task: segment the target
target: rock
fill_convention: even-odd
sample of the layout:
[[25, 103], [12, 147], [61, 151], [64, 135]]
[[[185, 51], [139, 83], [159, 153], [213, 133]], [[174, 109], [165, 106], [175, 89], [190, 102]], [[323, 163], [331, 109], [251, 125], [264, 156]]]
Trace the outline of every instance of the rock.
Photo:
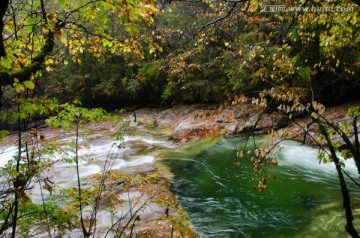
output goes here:
[[[282, 128], [288, 124], [288, 120], [283, 115], [277, 114], [261, 114], [262, 109], [259, 109], [250, 104], [243, 104], [235, 107], [233, 106], [227, 106], [222, 108], [212, 107], [208, 107], [205, 109], [193, 109], [190, 105], [189, 107], [183, 106], [164, 110], [142, 109], [137, 110], [138, 121], [149, 121], [161, 128], [172, 128], [172, 132], [171, 139], [177, 142], [184, 143], [190, 140], [195, 139], [207, 138], [216, 135], [223, 133], [232, 134], [248, 132], [254, 129], [254, 125], [257, 123], [255, 130], [258, 132], [266, 132], [273, 128]], [[133, 129], [143, 129], [144, 126], [132, 124]], [[258, 121], [260, 114], [262, 119]], [[132, 117], [130, 113], [128, 117]]]
[[233, 134], [238, 133], [239, 123], [240, 122], [232, 122], [234, 123], [225, 124], [224, 129], [223, 129], [225, 133], [229, 134]]
[[250, 113], [253, 109], [246, 105], [242, 105], [242, 107], [238, 106], [239, 107], [235, 107], [233, 114], [233, 118], [237, 120], [241, 119], [245, 119], [245, 118], [249, 117]]
[[281, 128], [285, 127], [289, 125], [289, 120], [286, 118], [281, 118], [277, 119], [277, 126], [275, 127], [280, 128]]
[[216, 122], [219, 123], [230, 123], [234, 121], [234, 118], [233, 113], [234, 115], [233, 109], [229, 108], [230, 109], [224, 109], [218, 116]]
[[235, 111], [234, 112], [234, 119], [240, 119], [241, 118], [241, 114], [242, 114], [240, 111], [239, 107], [236, 107]]
[[174, 131], [174, 133], [178, 133], [180, 131], [188, 129], [191, 127], [191, 122], [189, 122], [189, 119], [187, 119], [182, 121], [181, 120], [180, 124], [177, 125]]
[[260, 130], [263, 129], [263, 125], [259, 123], [257, 125], [255, 129], [254, 126], [257, 122], [259, 120], [260, 114], [257, 113], [248, 118], [244, 125], [241, 126], [242, 129], [241, 132], [246, 132], [250, 131], [254, 129], [256, 130]]

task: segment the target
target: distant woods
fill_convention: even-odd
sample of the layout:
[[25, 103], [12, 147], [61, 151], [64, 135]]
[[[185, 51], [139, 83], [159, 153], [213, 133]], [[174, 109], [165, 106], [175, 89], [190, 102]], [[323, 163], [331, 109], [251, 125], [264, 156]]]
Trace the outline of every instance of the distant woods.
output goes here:
[[[30, 72], [28, 80], [34, 80], [39, 97], [57, 98], [62, 102], [78, 100], [88, 107], [103, 107], [111, 110], [131, 105], [166, 106], [184, 103], [220, 103], [239, 94], [252, 96], [265, 89], [275, 88], [298, 94], [308, 102], [313, 99], [328, 104], [337, 104], [359, 98], [360, 81], [358, 77], [360, 69], [359, 7], [356, 1], [295, 1], [279, 6], [265, 1], [210, 2], [206, 1], [165, 1], [150, 7], [139, 3], [139, 10], [119, 8], [122, 3], [90, 2], [82, 6], [65, 1], [45, 3], [43, 9], [40, 4], [24, 9], [20, 2], [12, 2], [5, 13], [3, 35], [7, 54], [0, 66], [0, 81], [3, 75], [14, 75], [33, 60], [36, 55], [42, 52], [41, 47], [50, 33], [54, 34], [55, 47], [42, 62], [43, 72]], [[3, 85], [3, 101], [12, 97], [12, 84]], [[44, 13], [30, 20], [24, 10]], [[331, 11], [312, 11], [311, 9], [335, 9]], [[350, 9], [349, 12], [336, 11], [336, 9]], [[18, 21], [18, 28], [14, 23], [14, 19]]]
[[[141, 34], [149, 36], [158, 48], [142, 45], [142, 57], [134, 57], [132, 53], [116, 56], [109, 51], [95, 57], [92, 45], [84, 44], [82, 53], [77, 55], [78, 60], [73, 61], [70, 52], [64, 50], [63, 57], [68, 57], [65, 64], [54, 65], [54, 70], [43, 76], [44, 95], [60, 98], [65, 101], [78, 99], [88, 106], [100, 106], [111, 109], [134, 104], [146, 104], [150, 106], [169, 105], [184, 103], [219, 103], [238, 94], [255, 95], [262, 90], [274, 87], [287, 91], [294, 91], [307, 100], [313, 99], [329, 104], [336, 104], [359, 98], [360, 81], [357, 76], [360, 70], [359, 37], [359, 7], [347, 1], [336, 2], [331, 0], [326, 6], [338, 8], [351, 6], [352, 12], [269, 12], [263, 11], [266, 3], [254, 4], [246, 1], [234, 7], [225, 3], [192, 3], [179, 1], [161, 6], [162, 10], [156, 17], [152, 27], [140, 27]], [[293, 6], [324, 7], [322, 3], [295, 1]], [[219, 15], [225, 17], [220, 20]]]

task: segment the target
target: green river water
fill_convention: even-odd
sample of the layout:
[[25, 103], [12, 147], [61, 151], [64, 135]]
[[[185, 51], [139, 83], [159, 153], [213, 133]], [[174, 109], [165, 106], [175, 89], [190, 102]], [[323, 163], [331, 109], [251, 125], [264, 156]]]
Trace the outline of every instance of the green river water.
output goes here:
[[[319, 164], [317, 160], [317, 151], [309, 147], [302, 146], [294, 142], [287, 142], [282, 144], [283, 148], [279, 155], [280, 161], [279, 165], [273, 169], [276, 179], [268, 181], [269, 189], [261, 193], [253, 187], [258, 183], [258, 178], [252, 171], [252, 165], [249, 159], [241, 159], [241, 166], [234, 166], [234, 150], [239, 144], [239, 137], [224, 137], [216, 141], [204, 142], [197, 142], [187, 148], [178, 150], [163, 162], [175, 173], [172, 188], [182, 206], [188, 213], [194, 227], [202, 237], [322, 237], [348, 237], [344, 230], [345, 223], [341, 205], [341, 199], [337, 177], [332, 164]], [[345, 169], [356, 178], [356, 171], [352, 161], [348, 161]], [[360, 198], [359, 189], [351, 185], [353, 199]], [[358, 228], [360, 223], [356, 222]]]

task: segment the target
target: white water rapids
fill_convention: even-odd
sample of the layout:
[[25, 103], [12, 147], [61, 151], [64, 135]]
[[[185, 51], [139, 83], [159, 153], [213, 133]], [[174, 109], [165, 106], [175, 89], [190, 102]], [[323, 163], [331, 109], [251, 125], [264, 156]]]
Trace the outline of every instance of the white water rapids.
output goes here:
[[[116, 146], [120, 143], [115, 143], [113, 139], [107, 135], [98, 135], [98, 138], [93, 140], [79, 139], [79, 144], [83, 144], [78, 151], [79, 159], [79, 175], [81, 179], [101, 172], [103, 171], [106, 161], [111, 161], [106, 169], [110, 168], [126, 172], [131, 172], [145, 170], [153, 168], [152, 165], [155, 161], [155, 157], [148, 152], [154, 147], [172, 147], [171, 143], [167, 141], [141, 137], [137, 136], [124, 136], [121, 148]], [[76, 167], [74, 162], [66, 162], [62, 159], [66, 158], [74, 160], [75, 154], [72, 149], [62, 153], [57, 152], [50, 156], [45, 154], [52, 162], [56, 162], [49, 171], [46, 172], [44, 177], [46, 177], [55, 184], [60, 187], [65, 188], [74, 187], [77, 183]], [[17, 146], [0, 147], [0, 167], [4, 167], [10, 159], [17, 155]], [[32, 195], [33, 202], [41, 202], [40, 189], [34, 189]], [[68, 144], [75, 140], [75, 137], [68, 137], [57, 141]], [[35, 188], [39, 185], [34, 184]]]
[[[305, 172], [320, 173], [318, 172], [332, 174], [336, 173], [335, 167], [334, 163], [328, 162], [330, 163], [319, 163], [318, 156], [318, 149], [313, 148], [308, 146], [301, 145], [300, 143], [293, 141], [285, 141], [281, 143], [282, 149], [278, 152], [280, 159], [279, 166], [290, 166], [295, 167], [304, 171]], [[339, 158], [344, 161], [344, 170], [348, 173], [352, 175], [357, 175], [357, 169], [353, 160], [353, 159], [344, 160], [339, 154]]]

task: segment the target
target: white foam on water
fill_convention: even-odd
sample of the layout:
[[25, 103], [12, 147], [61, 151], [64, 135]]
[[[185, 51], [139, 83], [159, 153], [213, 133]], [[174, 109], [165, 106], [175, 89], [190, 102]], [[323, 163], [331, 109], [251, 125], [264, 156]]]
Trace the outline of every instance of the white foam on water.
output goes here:
[[[308, 146], [301, 145], [300, 143], [293, 141], [285, 141], [281, 143], [282, 150], [278, 152], [280, 160], [279, 166], [295, 166], [303, 169], [309, 171], [318, 171], [324, 173], [332, 173], [336, 172], [334, 163], [319, 163], [318, 154], [318, 149], [313, 148]], [[353, 160], [353, 159], [344, 160], [345, 164], [345, 171], [351, 174], [357, 174], [357, 169]], [[339, 157], [341, 160], [342, 158], [340, 155]]]
[[79, 174], [80, 178], [86, 177], [91, 175], [96, 174], [100, 172], [102, 170], [100, 166], [92, 164], [88, 164], [90, 165], [80, 166], [79, 169]]
[[[85, 178], [95, 174], [101, 173], [104, 169], [105, 161], [115, 159], [109, 163], [113, 163], [111, 169], [123, 169], [144, 166], [154, 163], [155, 159], [153, 156], [137, 154], [137, 147], [131, 145], [127, 147], [126, 142], [132, 143], [137, 141], [144, 142], [150, 148], [154, 146], [168, 147], [172, 144], [169, 142], [149, 139], [145, 139], [140, 137], [131, 137], [125, 136], [123, 143], [125, 144], [125, 148], [122, 147], [118, 148], [113, 139], [108, 136], [104, 136], [97, 139], [88, 141], [82, 140], [78, 151], [79, 159], [79, 175], [83, 183]], [[61, 188], [68, 188], [77, 186], [77, 179], [76, 166], [75, 162], [66, 162], [64, 158], [69, 159], [75, 159], [75, 154], [74, 149], [69, 150], [65, 145], [52, 155], [43, 155], [45, 159], [55, 162], [53, 166], [48, 171], [43, 174], [43, 178], [47, 178]], [[0, 167], [6, 166], [4, 165], [17, 154], [17, 146], [10, 146], [8, 147], [0, 147]], [[41, 203], [41, 191], [38, 183], [34, 180], [32, 184], [31, 199], [36, 203]], [[76, 138], [72, 136], [73, 137], [62, 138], [59, 142], [70, 142]], [[49, 195], [49, 192], [44, 189], [43, 190], [45, 197]], [[61, 152], [62, 148], [65, 152]]]
[[120, 162], [116, 162], [114, 166], [111, 168], [115, 169], [118, 169], [128, 167], [134, 167], [153, 163], [155, 159], [153, 156], [148, 156], [145, 155], [141, 156], [131, 156], [129, 161], [121, 160], [118, 161]]
[[[93, 143], [90, 141], [87, 146], [83, 146], [78, 150], [79, 160], [79, 165], [88, 171], [87, 173], [82, 173], [89, 175], [100, 172], [99, 166], [94, 165], [93, 169], [89, 168], [89, 163], [93, 162], [100, 163], [105, 161], [109, 155], [113, 154], [117, 154], [119, 149], [115, 145], [113, 140], [108, 139], [104, 139], [101, 143]], [[128, 167], [141, 166], [139, 165], [153, 163], [155, 157], [149, 156], [132, 156], [129, 160], [125, 160], [121, 159], [121, 155], [130, 149], [125, 147], [126, 148], [120, 149], [120, 159], [116, 159], [114, 169]], [[0, 148], [0, 167], [5, 166], [8, 161], [13, 158], [13, 156], [17, 154], [17, 147], [13, 146], [5, 148]], [[75, 153], [72, 151], [67, 151], [65, 152], [56, 152], [51, 155], [45, 156], [52, 161], [60, 161], [64, 158], [72, 159], [75, 158]], [[149, 139], [145, 139], [140, 137], [132, 137], [124, 136], [124, 142], [138, 141], [142, 141], [148, 144], [153, 144], [170, 145], [168, 142]], [[75, 166], [75, 162], [71, 163], [63, 162], [59, 162], [55, 164], [57, 168], [68, 169]], [[76, 137], [62, 138], [60, 141], [72, 141]]]
[[[48, 178], [56, 184], [64, 187], [67, 185], [75, 184], [74, 183], [77, 179], [76, 167], [74, 166], [68, 165], [66, 166], [57, 166], [52, 169], [48, 174]], [[93, 164], [85, 164], [87, 165], [83, 165], [79, 166], [79, 174], [80, 178], [84, 178], [97, 173], [101, 172], [102, 168], [100, 166]]]
[[[130, 150], [130, 148], [120, 149], [119, 152], [117, 147], [113, 145], [113, 141], [109, 140], [98, 144], [90, 144], [89, 147], [83, 147], [78, 151], [79, 155], [79, 163], [80, 177], [86, 177], [95, 174], [100, 173], [103, 169], [103, 165], [110, 154], [114, 154], [113, 155], [117, 154], [118, 156], [114, 161], [112, 169], [118, 169], [122, 168], [140, 166], [144, 164], [152, 164], [155, 158], [152, 156], [130, 156], [129, 159], [124, 160], [122, 157]], [[55, 169], [56, 181], [61, 183], [65, 183], [70, 180], [76, 179], [75, 163], [58, 162]], [[72, 153], [67, 153], [69, 158], [76, 156]], [[62, 155], [55, 155], [56, 160], [60, 159]]]
[[5, 148], [1, 148], [0, 146], [0, 167], [4, 167], [10, 159], [12, 159], [15, 154], [16, 156], [18, 148], [14, 146], [10, 146]]
[[145, 144], [154, 145], [159, 145], [169, 147], [171, 148], [174, 147], [171, 142], [161, 140], [151, 139], [140, 137], [136, 137], [124, 136], [123, 138], [125, 143], [126, 142], [141, 141], [147, 143]]
[[[64, 142], [69, 143], [76, 140], [76, 136], [68, 136], [70, 137], [65, 137], [57, 140], [57, 142]], [[84, 138], [80, 136], [78, 138], [78, 143], [80, 143], [84, 141]]]

